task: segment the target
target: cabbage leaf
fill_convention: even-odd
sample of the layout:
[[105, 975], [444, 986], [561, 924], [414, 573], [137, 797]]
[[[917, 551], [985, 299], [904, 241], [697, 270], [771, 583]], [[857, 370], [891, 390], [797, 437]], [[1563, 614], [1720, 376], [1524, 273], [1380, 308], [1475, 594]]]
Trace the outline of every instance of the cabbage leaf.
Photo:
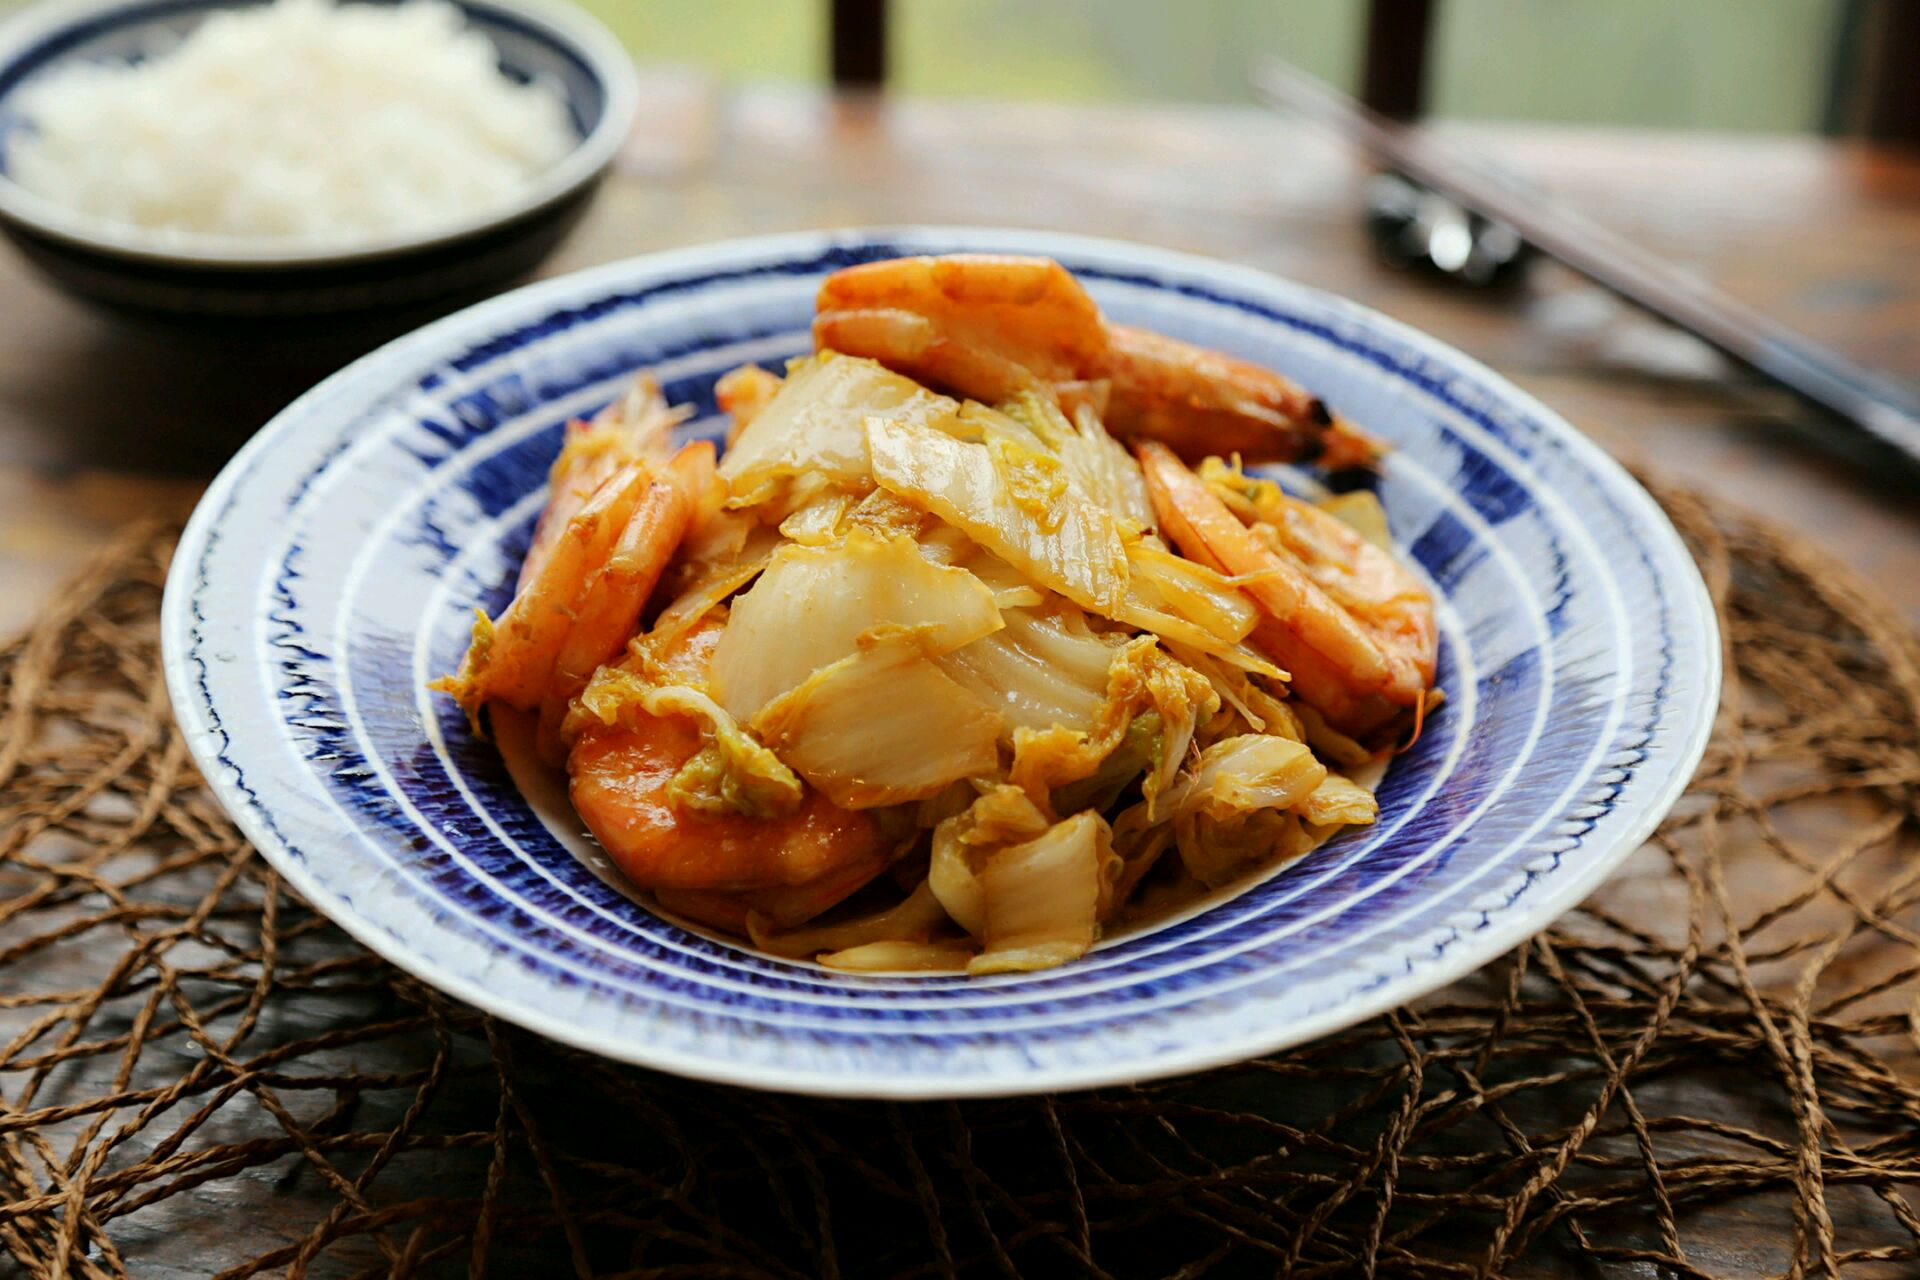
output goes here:
[[918, 801], [934, 795], [957, 779], [995, 774], [999, 766], [1000, 717], [926, 658], [921, 631], [886, 631], [864, 641], [857, 652], [816, 672], [799, 686], [768, 703], [752, 721], [752, 728], [799, 774], [843, 808], [860, 809]]
[[1319, 825], [1369, 825], [1378, 818], [1378, 803], [1373, 793], [1344, 775], [1329, 773], [1298, 807], [1304, 821]]
[[1033, 840], [997, 849], [986, 860], [979, 876], [983, 899], [982, 953], [968, 964], [969, 975], [1042, 969], [1068, 962], [1084, 954], [1098, 936], [1099, 921], [1110, 907], [1122, 864], [1112, 849], [1110, 828], [1097, 813], [1083, 812], [1055, 824]]
[[869, 481], [864, 424], [869, 417], [922, 423], [952, 415], [959, 408], [955, 401], [932, 393], [875, 362], [827, 351], [793, 363], [777, 391], [750, 419], [719, 464], [719, 475], [729, 483], [734, 507], [757, 505], [776, 495], [786, 477], [817, 475], [850, 487], [862, 487]]
[[568, 737], [577, 734], [586, 716], [610, 727], [637, 716], [683, 716], [700, 724], [702, 744], [667, 783], [666, 798], [676, 807], [712, 814], [737, 813], [755, 819], [791, 815], [805, 799], [802, 784], [792, 770], [702, 691], [685, 685], [658, 685], [626, 664], [602, 666], [576, 700], [567, 724]]
[[875, 417], [867, 419], [866, 432], [874, 480], [883, 488], [922, 507], [956, 527], [1035, 582], [1103, 614], [1119, 608], [1125, 597], [1129, 568], [1117, 520], [1066, 483], [1057, 484], [1057, 463], [1034, 451], [964, 441], [924, 423]]
[[1030, 393], [1002, 407], [1001, 412], [1027, 430], [1061, 465], [1077, 489], [1094, 503], [1115, 514], [1135, 533], [1155, 529], [1155, 520], [1141, 468], [1133, 456], [1108, 433], [1091, 406], [1081, 405], [1070, 419], [1054, 397]]
[[1065, 728], [1014, 730], [1011, 781], [1036, 796], [1091, 776], [1123, 741], [1134, 716], [1150, 709], [1160, 717], [1158, 755], [1141, 786], [1149, 804], [1170, 784], [1186, 756], [1196, 728], [1217, 712], [1221, 702], [1206, 679], [1170, 656], [1151, 635], [1137, 637], [1115, 652], [1108, 668], [1107, 690], [1091, 729], [1083, 732]]
[[909, 539], [856, 529], [823, 548], [788, 545], [775, 554], [752, 588], [733, 600], [727, 628], [714, 650], [710, 686], [716, 700], [739, 719], [748, 722], [771, 700], [799, 685], [814, 673], [855, 653], [861, 637], [888, 626], [916, 629], [923, 653], [939, 654], [959, 647], [999, 629], [1002, 620], [991, 591], [968, 571], [930, 563]]
[[1033, 839], [1046, 831], [1052, 820], [1020, 788], [1001, 783], [981, 793], [967, 810], [940, 822], [933, 834], [928, 884], [950, 918], [976, 937], [983, 936], [985, 927], [985, 891], [978, 875], [992, 848]]
[[937, 659], [941, 668], [1001, 714], [1009, 733], [1022, 728], [1041, 730], [1062, 727], [1084, 733], [1090, 731], [1105, 697], [1109, 671], [1117, 646], [1090, 630], [1078, 609], [1062, 601], [1053, 609], [1003, 608], [1003, 627]]
[[1182, 774], [1160, 801], [1175, 818], [1199, 813], [1218, 821], [1227, 821], [1258, 809], [1289, 809], [1304, 801], [1329, 775], [1305, 743], [1260, 732], [1225, 739], [1203, 750], [1192, 769]]

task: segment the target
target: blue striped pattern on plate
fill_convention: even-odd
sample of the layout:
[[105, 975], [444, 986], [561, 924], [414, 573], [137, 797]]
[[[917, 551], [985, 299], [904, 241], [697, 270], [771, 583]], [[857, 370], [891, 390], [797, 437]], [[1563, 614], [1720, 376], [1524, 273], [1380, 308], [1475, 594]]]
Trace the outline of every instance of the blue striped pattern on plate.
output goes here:
[[[1035, 1092], [1187, 1071], [1302, 1041], [1424, 992], [1492, 958], [1579, 900], [1665, 814], [1699, 760], [1717, 701], [1720, 645], [1699, 574], [1668, 522], [1626, 474], [1551, 413], [1464, 357], [1361, 308], [1230, 265], [1107, 242], [1026, 233], [928, 229], [772, 238], [641, 258], [518, 291], [429, 327], [339, 373], [279, 416], [222, 474], [191, 523], [169, 580], [165, 619], [170, 689], [198, 760], [241, 826], [297, 889], [367, 944], [437, 986], [535, 1030], [616, 1057], [715, 1080], [803, 1092], [914, 1097]], [[774, 362], [807, 349], [812, 296], [822, 274], [857, 260], [960, 249], [1046, 253], [1078, 272], [1108, 313], [1280, 369], [1395, 445], [1378, 484], [1399, 542], [1441, 599], [1444, 710], [1381, 785], [1381, 821], [1170, 921], [1109, 938], [1082, 960], [1051, 972], [990, 978], [850, 976], [764, 956], [660, 918], [622, 887], [555, 789], [532, 777], [524, 791], [450, 703], [422, 686], [458, 661], [474, 607], [505, 604], [565, 421], [609, 401], [635, 368], [654, 367], [672, 400], [698, 406], [688, 433], [717, 434], [712, 382], [741, 361]]]

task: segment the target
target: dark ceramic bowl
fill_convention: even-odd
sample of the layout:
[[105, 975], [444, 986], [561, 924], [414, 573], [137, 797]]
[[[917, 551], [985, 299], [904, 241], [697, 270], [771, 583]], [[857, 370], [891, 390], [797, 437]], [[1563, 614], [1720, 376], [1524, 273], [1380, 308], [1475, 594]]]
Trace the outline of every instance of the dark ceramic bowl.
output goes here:
[[151, 231], [101, 220], [41, 199], [6, 177], [7, 142], [32, 126], [19, 110], [20, 88], [55, 67], [78, 61], [133, 61], [170, 46], [209, 14], [260, 0], [51, 0], [0, 25], [0, 228], [40, 271], [78, 295], [116, 308], [161, 317], [224, 321], [333, 321], [432, 306], [489, 291], [528, 272], [556, 247], [585, 210], [632, 124], [638, 91], [632, 66], [614, 36], [578, 10], [545, 0], [454, 0], [470, 25], [493, 41], [503, 72], [516, 79], [541, 78], [561, 89], [579, 142], [558, 164], [536, 178], [513, 204], [431, 230], [333, 248], [206, 237], [188, 246]]

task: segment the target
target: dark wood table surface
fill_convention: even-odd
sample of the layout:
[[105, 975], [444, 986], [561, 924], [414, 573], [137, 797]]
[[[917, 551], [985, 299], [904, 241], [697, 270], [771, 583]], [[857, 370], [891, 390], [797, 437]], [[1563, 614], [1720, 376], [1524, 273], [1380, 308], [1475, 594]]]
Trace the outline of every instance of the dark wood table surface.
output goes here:
[[[909, 101], [874, 104], [771, 89], [724, 97], [680, 77], [658, 80], [620, 173], [548, 272], [698, 241], [799, 228], [915, 222], [1018, 225], [1128, 238], [1247, 263], [1349, 296], [1440, 337], [1510, 377], [1622, 457], [1773, 516], [1851, 563], [1903, 612], [1920, 622], [1920, 496], [1913, 473], [1857, 464], [1822, 419], [1702, 347], [1546, 263], [1507, 293], [1477, 293], [1381, 267], [1370, 254], [1359, 214], [1368, 167], [1311, 128], [1248, 109], [1021, 107]], [[1458, 135], [1587, 211], [1820, 340], [1896, 376], [1920, 381], [1920, 156], [1817, 140], [1475, 125]], [[220, 462], [279, 406], [351, 352], [319, 343], [228, 345], [130, 326], [61, 295], [0, 253], [0, 627], [11, 629], [120, 524], [143, 515], [183, 516]], [[1729, 1238], [1711, 1263], [1721, 1274], [1750, 1274], [1742, 1240]]]

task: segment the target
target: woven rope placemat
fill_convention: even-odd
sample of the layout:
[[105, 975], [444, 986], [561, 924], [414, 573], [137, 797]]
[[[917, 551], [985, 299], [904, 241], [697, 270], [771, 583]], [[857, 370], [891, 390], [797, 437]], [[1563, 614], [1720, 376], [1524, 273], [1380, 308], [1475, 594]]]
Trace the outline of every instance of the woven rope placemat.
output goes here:
[[1920, 1261], [1920, 1216], [1905, 1184], [1920, 1180], [1920, 660], [1911, 636], [1854, 577], [1779, 531], [1670, 491], [1659, 494], [1702, 562], [1725, 628], [1729, 680], [1713, 749], [1674, 818], [1589, 903], [1500, 963], [1428, 1000], [1302, 1048], [1198, 1078], [1047, 1099], [906, 1106], [786, 1099], [653, 1076], [546, 1043], [447, 1001], [367, 953], [285, 891], [204, 791], [168, 712], [155, 633], [170, 534], [131, 529], [0, 656], [0, 1276], [453, 1275], [863, 1276], [874, 1275], [1912, 1275]]

